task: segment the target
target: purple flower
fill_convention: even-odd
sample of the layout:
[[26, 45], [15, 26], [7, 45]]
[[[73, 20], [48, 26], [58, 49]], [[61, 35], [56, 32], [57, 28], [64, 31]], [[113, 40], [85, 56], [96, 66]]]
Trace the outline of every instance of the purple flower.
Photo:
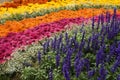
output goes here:
[[103, 27], [104, 21], [104, 16], [105, 15], [101, 14], [101, 23]]
[[84, 23], [83, 23], [80, 29], [80, 32], [83, 32], [84, 30]]
[[57, 53], [56, 58], [56, 65], [58, 68], [60, 60], [60, 55], [61, 54]]
[[98, 68], [99, 64], [103, 63], [105, 58], [105, 54], [102, 46], [98, 51], [96, 55], [96, 65]]
[[115, 49], [117, 50], [115, 50], [118, 55], [120, 55], [120, 45], [119, 43], [118, 48]]
[[94, 51], [98, 49], [99, 47], [99, 38], [100, 34], [93, 34], [92, 38], [91, 39], [92, 44], [91, 47], [92, 47]]
[[82, 35], [81, 43], [82, 42], [83, 42], [85, 35], [85, 30]]
[[100, 24], [100, 18], [102, 17], [98, 16], [97, 28], [97, 32], [98, 31]]
[[75, 64], [75, 70], [77, 79], [78, 78], [80, 74], [82, 69], [83, 69], [84, 65], [84, 61], [82, 60], [77, 59], [80, 61], [76, 61], [79, 63], [77, 64]]
[[89, 59], [84, 59], [84, 64], [86, 68], [87, 71], [91, 70], [90, 69], [90, 63]]
[[44, 43], [43, 46], [43, 52], [45, 55], [46, 51], [46, 43]]
[[53, 72], [51, 68], [49, 71], [49, 72], [48, 76], [49, 80], [53, 80]]
[[88, 40], [87, 46], [86, 49], [87, 51], [90, 50], [90, 46], [91, 40], [91, 35]]
[[107, 70], [105, 69], [103, 64], [102, 64], [99, 70], [100, 80], [106, 80], [107, 72]]
[[38, 51], [38, 60], [39, 64], [41, 60], [41, 53], [42, 52]]
[[92, 21], [92, 30], [94, 30], [94, 25], [95, 21], [93, 16]]
[[94, 68], [93, 70], [88, 71], [88, 78], [92, 78], [90, 77], [94, 76], [95, 72]]
[[118, 75], [116, 80], [120, 80], [120, 74]]
[[75, 73], [76, 71], [76, 77], [78, 77], [84, 65], [84, 61], [82, 60], [81, 59], [82, 52], [80, 51], [78, 51], [78, 53], [76, 55], [74, 63]]
[[111, 72], [113, 72], [113, 74], [120, 65], [120, 56], [118, 56], [117, 59], [111, 68]]
[[70, 75], [69, 71], [68, 66], [65, 62], [62, 67], [62, 71], [64, 76], [66, 80], [70, 80]]
[[79, 51], [80, 51], [84, 48], [85, 44], [85, 40], [81, 41], [81, 43], [79, 45]]

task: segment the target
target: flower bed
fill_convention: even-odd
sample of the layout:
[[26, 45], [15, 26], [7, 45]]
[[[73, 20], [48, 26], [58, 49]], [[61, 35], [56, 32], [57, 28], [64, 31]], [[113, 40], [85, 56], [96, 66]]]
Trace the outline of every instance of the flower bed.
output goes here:
[[[73, 80], [82, 79], [87, 80], [91, 79], [95, 80], [97, 79], [106, 80], [110, 80], [110, 79], [114, 80], [118, 79], [119, 80], [119, 50], [120, 40], [119, 36], [120, 30], [120, 17], [116, 15], [116, 10], [114, 10], [114, 14], [111, 18], [107, 13], [106, 17], [102, 15], [97, 18], [97, 17], [92, 18], [92, 23], [90, 27], [90, 23], [85, 24], [80, 27], [81, 26], [75, 27], [78, 25], [75, 25], [71, 24], [71, 29], [67, 31], [69, 32], [59, 33], [61, 34], [54, 36], [56, 37], [51, 37], [51, 39], [47, 39], [47, 41], [41, 41], [37, 43], [29, 46], [24, 49], [18, 50], [15, 55], [14, 53], [13, 55], [13, 59], [9, 61], [5, 68], [3, 66], [3, 71], [13, 71], [12, 74], [15, 71], [18, 71], [14, 74], [19, 74], [19, 76], [17, 79], [23, 78], [21, 79], [26, 80], [39, 80], [37, 79], [47, 80], [51, 79], [56, 80]], [[17, 61], [14, 64], [13, 61]], [[80, 22], [77, 20], [73, 19], [74, 22], [74, 20]], [[64, 23], [63, 20], [62, 23]], [[70, 27], [70, 25], [67, 26]], [[74, 31], [69, 31], [72, 30]], [[4, 66], [6, 65], [1, 65]]]
[[[120, 19], [119, 0], [112, 1], [108, 0], [103, 1], [99, 0], [95, 1], [89, 0], [65, 0], [55, 1], [55, 0], [42, 5], [38, 4], [33, 4], [23, 5], [16, 8], [0, 8], [1, 12], [0, 13], [1, 18], [0, 23], [0, 38], [0, 80], [119, 80], [120, 74], [120, 68], [119, 70], [120, 62], [119, 58], [120, 48]], [[117, 7], [112, 10], [113, 7]], [[106, 1], [109, 3], [104, 2]]]
[[[9, 33], [14, 32], [19, 32], [23, 31], [27, 29], [34, 28], [34, 27], [43, 23], [47, 23], [56, 21], [66, 18], [76, 18], [80, 17], [89, 18], [93, 16], [94, 13], [94, 16], [97, 16], [101, 14], [106, 14], [107, 11], [111, 12], [110, 13], [110, 15], [114, 13], [113, 12], [112, 9], [107, 10], [102, 8], [98, 9], [94, 9], [88, 8], [90, 9], [82, 9], [75, 11], [67, 10], [63, 10], [58, 12], [54, 12], [43, 16], [41, 16], [34, 18], [25, 19], [21, 21], [8, 21], [2, 25], [0, 25], [0, 37], [7, 36]], [[117, 13], [118, 15], [120, 12], [120, 10], [118, 10]]]

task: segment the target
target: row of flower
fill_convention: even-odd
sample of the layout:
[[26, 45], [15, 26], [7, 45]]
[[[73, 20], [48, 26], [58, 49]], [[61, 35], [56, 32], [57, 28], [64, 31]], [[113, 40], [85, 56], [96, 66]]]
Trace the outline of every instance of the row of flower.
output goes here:
[[[53, 12], [49, 14], [42, 16], [41, 16], [34, 18], [30, 18], [19, 21], [8, 21], [5, 23], [0, 25], [0, 37], [7, 36], [9, 33], [14, 32], [19, 32], [24, 31], [28, 29], [33, 28], [38, 25], [45, 23], [47, 23], [56, 21], [66, 18], [76, 18], [80, 17], [89, 18], [93, 16], [93, 15], [96, 16], [97, 16], [103, 13], [104, 14], [108, 11], [111, 13], [109, 14], [113, 14], [113, 13], [112, 9], [107, 10], [102, 8], [100, 9], [89, 8], [87, 9], [80, 9], [75, 11], [67, 10], [62, 10], [58, 12]], [[118, 10], [117, 13], [120, 14], [120, 10]]]
[[[45, 3], [51, 1], [59, 2], [61, 0], [13, 0], [13, 2], [7, 2], [1, 5], [1, 7], [14, 7], [15, 8], [21, 5], [27, 5], [29, 3], [40, 3], [38, 4]], [[103, 2], [103, 0], [99, 0], [95, 1], [91, 0], [87, 1], [89, 0], [84, 0], [80, 1], [82, 0], [76, 0], [78, 1], [90, 3], [92, 2], [94, 4], [100, 5], [98, 4], [105, 5], [113, 5], [114, 4], [119, 5], [119, 3], [120, 1], [116, 0], [112, 1], [108, 0], [104, 0]], [[63, 0], [61, 1], [65, 1], [67, 0]], [[106, 4], [106, 2], [107, 2], [107, 3]]]
[[[1, 37], [0, 40], [0, 62], [2, 63], [6, 61], [11, 55], [13, 50], [15, 50], [15, 49], [24, 45], [26, 45], [31, 44], [31, 43], [41, 39], [47, 36], [48, 38], [51, 34], [52, 33], [57, 32], [63, 30], [64, 30], [66, 24], [67, 26], [67, 24], [72, 22], [74, 23], [78, 23], [84, 21], [84, 20], [90, 18], [88, 17], [84, 18], [84, 16], [81, 17], [80, 18], [81, 15], [80, 13], [80, 16], [78, 12], [76, 15], [80, 17], [79, 18], [74, 18], [74, 17], [77, 17], [75, 16], [73, 17], [71, 17], [69, 14], [68, 18], [72, 18], [75, 19], [68, 19], [65, 17], [63, 17], [62, 21], [58, 16], [58, 20], [59, 20], [61, 21], [57, 21], [52, 23], [42, 24], [40, 24], [36, 26], [33, 27], [35, 28], [27, 28], [27, 30], [23, 30], [25, 31], [14, 33], [16, 32], [9, 32], [9, 35], [8, 33], [5, 37]], [[15, 31], [18, 27], [19, 28], [18, 24], [16, 27], [15, 25]], [[2, 28], [1, 26], [1, 30], [2, 32], [4, 27], [5, 28], [5, 27], [4, 25]], [[93, 15], [98, 14], [97, 10], [94, 10], [97, 11], [93, 13], [96, 13]], [[7, 29], [10, 28], [9, 24], [6, 28]], [[12, 26], [16, 24], [14, 23], [12, 24], [10, 25]], [[25, 26], [24, 27], [20, 27], [20, 28], [24, 28]], [[32, 19], [31, 21], [28, 22], [31, 23]], [[5, 33], [6, 30], [3, 32]], [[68, 10], [67, 14], [69, 12]], [[89, 15], [92, 16], [92, 15], [93, 14]], [[74, 12], [73, 10], [74, 15], [76, 12], [74, 14]], [[110, 13], [109, 16], [111, 15]], [[12, 30], [11, 28], [10, 31]], [[66, 12], [65, 13], [66, 15]], [[64, 19], [65, 18], [67, 19]], [[26, 25], [26, 22], [25, 23]]]
[[[119, 56], [120, 50], [120, 16], [116, 15], [116, 9], [114, 10], [114, 14], [111, 18], [110, 13], [106, 12], [106, 16], [102, 15], [95, 17], [91, 18], [90, 21], [92, 18], [92, 24], [90, 25], [88, 21], [83, 23], [87, 23], [81, 26], [72, 24], [67, 26], [65, 26], [72, 30], [70, 32], [69, 29], [67, 33], [67, 31], [63, 32], [58, 35], [50, 38], [52, 39], [48, 39], [45, 41], [40, 41], [35, 44], [30, 45], [24, 49], [19, 50], [14, 52], [16, 53], [11, 57], [14, 57], [5, 64], [7, 65], [1, 65], [1, 70], [3, 70], [1, 73], [5, 71], [9, 71], [12, 75], [14, 72], [15, 76], [14, 77], [19, 74], [17, 78], [17, 80], [21, 78], [24, 80], [79, 80], [77, 79], [84, 80], [120, 80], [120, 68], [119, 70], [120, 62], [120, 54]], [[55, 25], [55, 23], [52, 23], [52, 26], [54, 25], [59, 27], [60, 26], [64, 25], [66, 22], [67, 24], [70, 22], [76, 23], [78, 24], [83, 21], [79, 18], [75, 19], [68, 19], [70, 20], [65, 19], [57, 22], [58, 25]], [[47, 25], [46, 29], [51, 28], [51, 24], [47, 24]], [[0, 76], [4, 78], [12, 76], [10, 75], [6, 75], [8, 76], [3, 75], [5, 76]], [[40, 27], [36, 27], [37, 30]]]
[[49, 1], [47, 0], [14, 0], [11, 2], [6, 2], [1, 5], [0, 6], [1, 7], [8, 7], [6, 8], [10, 7], [17, 8], [17, 7], [22, 5], [26, 5], [30, 3], [36, 3], [43, 4]]
[[0, 40], [0, 63], [5, 62], [7, 59], [8, 58], [11, 56], [12, 51], [19, 47], [30, 44], [33, 42], [40, 40], [46, 37], [50, 37], [51, 34], [57, 32], [64, 30], [66, 28], [65, 25], [67, 25], [67, 24], [72, 22], [75, 23], [80, 23], [85, 19], [83, 18], [78, 18], [74, 19], [65, 19], [51, 23], [50, 23], [39, 25], [32, 29], [28, 29], [22, 32], [16, 33], [8, 33], [10, 34], [5, 37], [1, 37]]
[[[16, 8], [5, 8], [1, 7], [0, 10], [0, 19], [2, 19], [0, 22], [2, 21], [2, 23], [6, 21], [7, 20], [19, 20], [18, 18], [16, 19], [16, 16], [20, 15], [18, 16], [21, 17], [20, 20], [25, 18], [25, 17], [29, 17], [27, 16], [28, 14], [30, 18], [31, 16], [29, 15], [34, 15], [31, 17], [36, 17], [38, 15], [43, 15], [48, 13], [57, 11], [62, 10], [67, 10], [65, 9], [69, 10], [73, 10], [78, 9], [85, 7], [91, 7], [98, 8], [102, 7], [107, 8], [112, 8], [116, 6], [118, 8], [120, 8], [119, 4], [118, 6], [119, 1], [118, 0], [114, 1], [110, 2], [110, 1], [106, 1], [109, 2], [111, 3], [109, 3], [105, 5], [104, 6], [103, 1], [99, 1], [98, 3], [98, 1], [94, 1], [90, 0], [91, 1], [81, 0], [74, 0], [76, 1], [70, 0], [64, 0], [66, 1], [62, 0], [64, 1], [60, 1], [54, 2], [55, 1], [48, 2], [45, 4], [36, 4], [38, 3], [34, 4], [29, 4], [26, 6], [22, 5], [24, 6], [20, 6]], [[37, 14], [37, 15], [34, 14], [38, 13]], [[98, 4], [99, 2], [99, 6]]]

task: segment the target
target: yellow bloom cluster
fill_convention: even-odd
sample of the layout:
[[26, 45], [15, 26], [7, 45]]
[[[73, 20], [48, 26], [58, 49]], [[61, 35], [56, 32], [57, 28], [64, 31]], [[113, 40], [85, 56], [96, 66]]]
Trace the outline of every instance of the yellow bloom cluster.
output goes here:
[[0, 10], [0, 18], [3, 18], [9, 16], [13, 14], [22, 14], [27, 13], [25, 12], [31, 13], [42, 10], [46, 9], [57, 8], [63, 7], [71, 5], [71, 6], [75, 4], [79, 5], [84, 4], [100, 5], [119, 5], [120, 4], [120, 0], [55, 0], [48, 2], [45, 4], [28, 4], [26, 7], [25, 5], [17, 7], [18, 8], [5, 8], [1, 7]]

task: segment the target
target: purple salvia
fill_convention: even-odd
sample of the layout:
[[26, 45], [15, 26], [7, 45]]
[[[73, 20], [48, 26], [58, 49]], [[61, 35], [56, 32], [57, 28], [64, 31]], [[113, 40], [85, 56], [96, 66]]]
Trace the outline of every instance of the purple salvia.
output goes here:
[[91, 40], [91, 35], [88, 39], [88, 42], [86, 48], [87, 51], [90, 50], [90, 46]]
[[74, 37], [76, 41], [78, 31], [76, 30], [75, 29], [74, 36]]
[[109, 54], [107, 58], [106, 59], [107, 62], [109, 62], [113, 56], [114, 56], [116, 52], [115, 53], [116, 47], [117, 46], [113, 43], [114, 44], [110, 45], [109, 50]]
[[54, 45], [53, 48], [55, 52], [56, 48], [57, 38], [55, 35], [54, 41]]
[[62, 71], [64, 76], [66, 80], [70, 80], [70, 75], [69, 71], [68, 66], [65, 62], [62, 67]]
[[84, 39], [79, 45], [79, 51], [80, 51], [84, 48], [85, 44], [85, 43]]
[[76, 73], [76, 77], [78, 77], [80, 73], [83, 63], [81, 64], [80, 60], [81, 60], [82, 53], [83, 52], [79, 51], [78, 52], [76, 55], [74, 63], [74, 68]]
[[58, 68], [60, 61], [60, 55], [61, 54], [57, 53], [56, 58], [56, 65]]
[[105, 36], [101, 36], [102, 40], [101, 38], [101, 45], [100, 43], [101, 47], [104, 43], [105, 41]]
[[75, 65], [76, 77], [78, 78], [80, 74], [82, 69], [83, 69], [84, 65], [84, 61], [83, 60], [79, 60], [78, 65]]
[[95, 73], [95, 69], [88, 71], [88, 77], [89, 79], [94, 76]]
[[65, 47], [63, 43], [61, 45], [61, 52], [64, 53], [65, 53]]
[[97, 43], [99, 43], [99, 39], [98, 39], [100, 35], [101, 34], [93, 34], [92, 38], [91, 39], [91, 43], [92, 41], [91, 47], [92, 47], [94, 51], [98, 49], [99, 48], [99, 44]]
[[75, 43], [75, 48], [76, 52], [79, 46], [79, 44], [76, 40]]
[[98, 31], [100, 24], [100, 16], [98, 16], [97, 28], [97, 32]]
[[45, 55], [46, 51], [46, 43], [44, 43], [43, 46], [43, 52]]
[[106, 14], [106, 18], [107, 26], [109, 22], [110, 24], [110, 14], [107, 10]]
[[67, 32], [65, 33], [65, 37], [66, 45], [70, 44], [69, 43], [69, 37]]
[[48, 75], [48, 80], [53, 80], [53, 73], [52, 69], [50, 69]]
[[111, 17], [110, 18], [110, 13], [108, 11], [108, 23], [110, 23]]
[[68, 34], [66, 31], [65, 36], [65, 40], [67, 41], [69, 39]]
[[38, 60], [39, 64], [41, 60], [41, 53], [42, 52], [38, 51], [38, 57], [37, 55]]
[[81, 43], [82, 42], [83, 42], [85, 35], [85, 30], [82, 35]]
[[119, 43], [118, 48], [115, 49], [115, 51], [119, 56], [120, 54], [120, 45]]
[[80, 29], [80, 32], [83, 32], [84, 30], [84, 23], [83, 23]]
[[109, 12], [107, 10], [106, 15], [106, 20], [108, 26], [108, 16]]
[[118, 75], [116, 80], [120, 80], [120, 74]]
[[73, 50], [70, 49], [70, 47], [67, 51], [66, 58], [67, 64], [68, 62], [68, 66], [70, 69], [71, 65], [71, 55], [72, 57]]
[[85, 58], [87, 59], [84, 59], [84, 64], [86, 68], [87, 71], [91, 70], [90, 69], [90, 63], [89, 59]]
[[59, 39], [56, 41], [56, 45], [55, 49], [56, 51], [60, 50], [60, 45], [61, 43]]
[[77, 51], [79, 52], [76, 54], [75, 61], [74, 65], [75, 63], [75, 65], [78, 64], [78, 63], [82, 56], [82, 52], [81, 51]]
[[98, 68], [99, 64], [100, 64], [104, 62], [105, 56], [104, 51], [102, 46], [98, 51], [96, 55], [96, 65]]
[[94, 25], [95, 21], [93, 16], [92, 21], [92, 30], [94, 30]]
[[105, 15], [101, 14], [101, 23], [103, 27], [104, 21], [104, 16]]
[[111, 68], [111, 72], [113, 72], [113, 74], [120, 65], [120, 56], [118, 56], [117, 59]]
[[49, 39], [46, 43], [46, 52], [50, 51], [49, 50], [50, 43]]
[[103, 64], [102, 64], [99, 70], [100, 78], [102, 80], [106, 80], [107, 72], [107, 70], [105, 69]]
[[116, 18], [116, 13], [117, 9], [115, 7], [114, 10], [114, 16], [113, 14], [114, 18], [115, 20]]
[[97, 79], [98, 80], [102, 80], [99, 76]]

